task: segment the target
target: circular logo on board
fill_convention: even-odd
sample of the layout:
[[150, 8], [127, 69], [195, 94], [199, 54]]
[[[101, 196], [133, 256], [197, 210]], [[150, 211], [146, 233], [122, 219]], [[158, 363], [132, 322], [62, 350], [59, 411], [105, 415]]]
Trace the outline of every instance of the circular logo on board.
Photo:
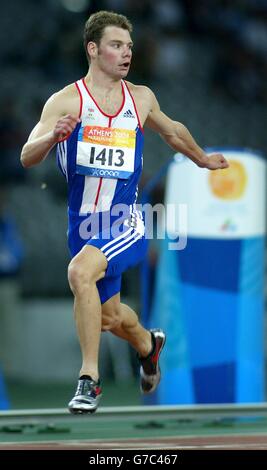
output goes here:
[[239, 161], [229, 159], [229, 168], [221, 170], [209, 171], [209, 185], [213, 194], [217, 197], [221, 199], [230, 200], [234, 200], [238, 199], [242, 197], [245, 191], [247, 184], [247, 179], [248, 179], [246, 170], [243, 164]]

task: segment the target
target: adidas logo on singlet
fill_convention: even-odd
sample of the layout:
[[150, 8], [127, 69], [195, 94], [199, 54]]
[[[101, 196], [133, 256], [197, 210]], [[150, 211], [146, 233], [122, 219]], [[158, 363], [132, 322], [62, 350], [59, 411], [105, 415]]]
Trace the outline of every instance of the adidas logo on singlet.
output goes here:
[[123, 117], [127, 117], [134, 118], [134, 116], [131, 111], [130, 109], [126, 111], [123, 115]]

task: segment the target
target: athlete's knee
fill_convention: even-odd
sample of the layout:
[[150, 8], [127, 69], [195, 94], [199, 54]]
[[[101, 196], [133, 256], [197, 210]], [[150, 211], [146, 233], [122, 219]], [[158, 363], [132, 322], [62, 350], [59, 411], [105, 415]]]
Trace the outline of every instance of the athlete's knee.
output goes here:
[[115, 330], [120, 326], [120, 322], [121, 323], [119, 318], [110, 318], [108, 319], [102, 319], [101, 331], [105, 332], [106, 331], [110, 331]]
[[68, 269], [68, 279], [70, 287], [72, 291], [75, 295], [83, 293], [87, 289], [92, 285], [94, 285], [97, 281], [103, 277], [104, 273], [103, 268], [100, 263], [97, 263], [97, 259], [90, 259], [90, 256], [87, 257], [78, 255], [70, 262]]
[[102, 310], [102, 323], [101, 327], [102, 331], [108, 331], [113, 330], [119, 327], [121, 323], [121, 315], [120, 308], [114, 307], [114, 308], [107, 310]]
[[88, 287], [89, 281], [87, 274], [86, 276], [86, 271], [83, 266], [80, 262], [74, 259], [70, 262], [68, 269], [68, 278], [69, 284], [71, 289], [74, 294], [77, 294], [82, 291], [86, 288]]

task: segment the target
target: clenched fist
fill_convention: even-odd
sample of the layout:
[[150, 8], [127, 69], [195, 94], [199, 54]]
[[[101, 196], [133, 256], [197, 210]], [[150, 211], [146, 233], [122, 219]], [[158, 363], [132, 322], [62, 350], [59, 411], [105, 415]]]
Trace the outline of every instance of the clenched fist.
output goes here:
[[213, 153], [215, 154], [210, 154], [208, 157], [208, 161], [206, 165], [206, 168], [210, 170], [224, 169], [229, 167], [229, 163], [228, 162], [222, 154], [218, 153]]
[[58, 142], [65, 139], [72, 133], [75, 128], [77, 124], [77, 123], [81, 121], [80, 118], [75, 117], [69, 114], [67, 114], [67, 115], [60, 118], [57, 122], [55, 126], [53, 131], [53, 135], [56, 141]]

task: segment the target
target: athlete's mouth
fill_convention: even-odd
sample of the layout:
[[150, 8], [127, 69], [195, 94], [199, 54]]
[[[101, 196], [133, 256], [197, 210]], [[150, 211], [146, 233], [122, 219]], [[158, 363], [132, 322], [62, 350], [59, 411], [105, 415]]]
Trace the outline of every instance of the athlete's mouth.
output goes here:
[[130, 62], [127, 62], [120, 64], [121, 67], [128, 68], [130, 64]]

